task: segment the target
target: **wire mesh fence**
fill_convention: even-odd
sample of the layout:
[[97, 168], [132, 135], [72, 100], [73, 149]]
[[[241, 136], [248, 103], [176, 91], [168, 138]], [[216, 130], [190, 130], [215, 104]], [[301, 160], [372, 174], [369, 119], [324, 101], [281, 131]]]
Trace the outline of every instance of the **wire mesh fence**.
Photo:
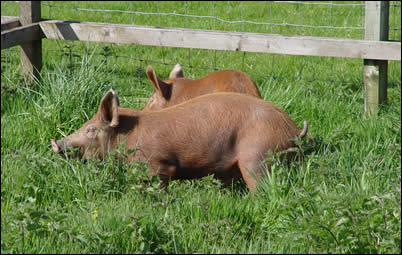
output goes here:
[[[324, 2], [292, 1], [224, 1], [175, 2], [161, 1], [131, 2], [119, 1], [41, 1], [41, 18], [48, 19], [140, 25], [162, 27], [201, 29], [240, 32], [266, 33], [295, 36], [315, 36], [337, 38], [364, 39], [365, 1], [347, 2], [332, 1]], [[132, 95], [139, 96], [141, 89], [147, 95], [145, 69], [148, 64], [152, 64], [160, 77], [166, 77], [176, 62], [181, 64], [187, 77], [198, 78], [213, 71], [225, 69], [239, 69], [249, 74], [256, 80], [276, 79], [294, 81], [301, 80], [309, 82], [318, 81], [333, 83], [362, 84], [362, 61], [358, 59], [345, 59], [237, 52], [159, 47], [135, 45], [123, 45], [74, 41], [43, 40], [44, 68], [49, 68], [52, 63], [66, 63], [69, 68], [73, 69], [83, 56], [90, 53], [105, 65], [105, 70], [111, 73], [111, 83], [115, 86], [133, 86]], [[400, 13], [400, 1], [390, 1], [389, 40], [401, 40]], [[19, 51], [18, 47], [2, 50], [2, 69], [15, 69], [15, 75], [18, 75]], [[18, 2], [1, 2], [1, 16], [18, 16]], [[354, 69], [356, 74], [348, 77], [343, 76], [344, 71]], [[317, 70], [317, 65], [324, 66]]]

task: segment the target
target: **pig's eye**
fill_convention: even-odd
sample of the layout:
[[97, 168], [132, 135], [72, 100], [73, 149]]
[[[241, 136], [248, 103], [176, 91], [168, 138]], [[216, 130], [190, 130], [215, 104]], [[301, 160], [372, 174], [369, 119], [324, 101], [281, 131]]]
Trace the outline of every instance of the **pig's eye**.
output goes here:
[[154, 96], [153, 94], [149, 100], [148, 104], [150, 105], [148, 106], [152, 106], [154, 104], [155, 98], [155, 93]]
[[92, 126], [88, 126], [85, 131], [86, 131], [87, 136], [90, 138], [91, 138], [95, 137], [97, 132], [96, 133], [97, 129], [96, 127], [91, 125]]

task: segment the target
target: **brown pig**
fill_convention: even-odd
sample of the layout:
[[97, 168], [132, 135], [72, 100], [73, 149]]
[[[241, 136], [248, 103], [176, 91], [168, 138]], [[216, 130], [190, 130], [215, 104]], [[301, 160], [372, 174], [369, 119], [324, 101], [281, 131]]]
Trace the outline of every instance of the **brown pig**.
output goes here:
[[234, 92], [247, 94], [259, 98], [261, 98], [260, 92], [253, 81], [246, 73], [235, 70], [223, 70], [212, 73], [200, 79], [194, 80], [186, 78], [183, 78], [183, 72], [180, 65], [178, 63], [171, 72], [168, 80], [163, 80], [158, 77], [151, 66], [147, 66], [146, 73], [154, 89], [154, 93], [153, 94], [144, 107], [143, 110], [159, 110], [163, 108], [175, 105], [195, 97], [207, 94], [219, 92]]
[[300, 130], [286, 113], [272, 103], [253, 97], [238, 93], [232, 93], [226, 92], [204, 95], [174, 106], [157, 111], [144, 111], [119, 107], [118, 95], [111, 89], [102, 99], [97, 114], [74, 133], [60, 140], [51, 140], [53, 151], [62, 154], [74, 148], [79, 148], [79, 156], [84, 158], [97, 157], [101, 159], [109, 152], [114, 149], [121, 143], [125, 144], [126, 152], [133, 149], [136, 153], [130, 153], [127, 157], [129, 161], [136, 161], [149, 162], [150, 177], [156, 175], [161, 179], [161, 187], [167, 186], [170, 179], [191, 179], [211, 175], [227, 184], [238, 178], [242, 177], [252, 192], [257, 188], [257, 179], [261, 177], [270, 166], [264, 159], [268, 151], [279, 152], [295, 146], [293, 138], [306, 136], [307, 130], [307, 121], [304, 121], [304, 130]]

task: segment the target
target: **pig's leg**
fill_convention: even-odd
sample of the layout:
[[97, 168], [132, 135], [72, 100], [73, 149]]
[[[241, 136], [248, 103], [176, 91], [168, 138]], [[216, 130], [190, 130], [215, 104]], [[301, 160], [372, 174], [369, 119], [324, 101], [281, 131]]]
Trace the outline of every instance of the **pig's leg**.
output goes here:
[[261, 157], [251, 157], [247, 159], [240, 159], [238, 164], [239, 164], [240, 171], [244, 180], [246, 183], [249, 189], [252, 193], [256, 190], [258, 184], [257, 180], [261, 179], [264, 175], [266, 171], [266, 167], [269, 171], [270, 167], [269, 164], [266, 164], [263, 162]]
[[256, 169], [258, 167], [255, 163], [249, 160], [248, 161], [242, 160], [244, 161], [239, 161], [239, 165], [240, 171], [244, 180], [248, 187], [251, 193], [252, 192], [253, 193], [256, 189], [257, 182], [256, 180], [257, 176], [253, 176], [255, 171], [253, 170]]
[[158, 176], [160, 180], [159, 189], [163, 189], [167, 190], [167, 187], [170, 179], [167, 175], [167, 177], [163, 175], [161, 175], [157, 173], [155, 174], [156, 173], [152, 173], [149, 175], [148, 182], [151, 183], [151, 181], [152, 177], [157, 175]]
[[164, 165], [160, 165], [157, 171], [157, 174], [160, 180], [160, 184], [159, 188], [162, 189], [166, 189], [166, 191], [170, 180], [171, 179], [176, 176], [176, 166], [172, 165], [168, 165], [162, 164]]
[[265, 160], [265, 156], [267, 151], [271, 149], [272, 142], [266, 137], [261, 137], [254, 135], [256, 134], [265, 132], [262, 127], [261, 130], [257, 129], [254, 133], [246, 133], [240, 140], [238, 144], [237, 156], [238, 162], [238, 166], [243, 178], [247, 185], [249, 189], [252, 194], [256, 189], [258, 185], [257, 180], [261, 180], [262, 177], [266, 174], [267, 170], [270, 171], [270, 165]]
[[165, 189], [167, 192], [167, 188], [169, 183], [170, 178], [168, 177], [159, 175], [160, 180], [159, 189]]

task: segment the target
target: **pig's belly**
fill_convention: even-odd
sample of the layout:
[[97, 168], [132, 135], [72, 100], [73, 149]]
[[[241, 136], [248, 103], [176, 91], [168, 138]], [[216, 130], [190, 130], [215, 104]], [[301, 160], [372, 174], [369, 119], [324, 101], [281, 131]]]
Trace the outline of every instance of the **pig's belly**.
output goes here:
[[241, 177], [240, 168], [239, 170], [238, 166], [236, 161], [233, 165], [227, 165], [223, 167], [219, 165], [210, 165], [199, 168], [185, 167], [176, 167], [176, 170], [173, 176], [170, 177], [173, 179], [192, 179], [201, 178], [209, 175], [213, 175], [217, 179], [218, 179], [225, 183], [229, 183], [233, 180], [235, 180]]
[[241, 175], [237, 160], [233, 152], [229, 152], [221, 155], [218, 154], [212, 155], [205, 154], [201, 156], [200, 154], [196, 153], [192, 155], [180, 155], [169, 153], [169, 157], [159, 157], [153, 158], [151, 164], [153, 169], [151, 171], [155, 173], [161, 173], [170, 176], [171, 179], [195, 179], [204, 177], [210, 175], [214, 175], [214, 178], [219, 179], [225, 183], [229, 183], [233, 180], [239, 178]]

